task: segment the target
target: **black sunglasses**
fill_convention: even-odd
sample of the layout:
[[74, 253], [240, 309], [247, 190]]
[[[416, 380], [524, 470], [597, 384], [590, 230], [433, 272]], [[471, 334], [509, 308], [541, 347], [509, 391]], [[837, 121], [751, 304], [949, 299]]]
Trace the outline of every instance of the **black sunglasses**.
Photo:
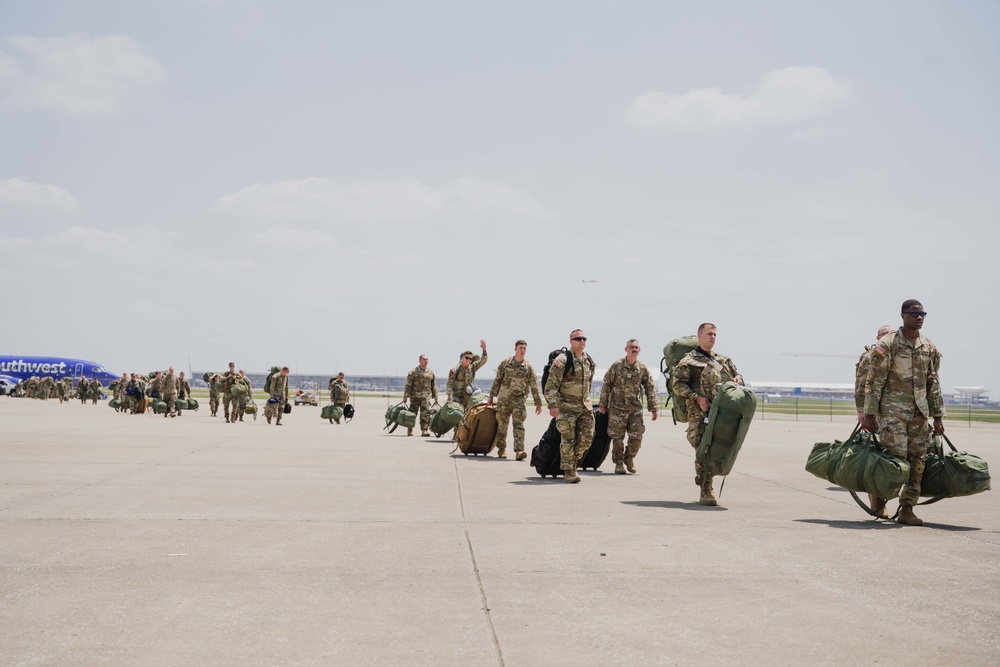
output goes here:
[[926, 317], [928, 313], [924, 311], [907, 311], [905, 314], [909, 315], [915, 318], [922, 318]]
[[474, 358], [472, 357], [467, 357], [469, 356], [463, 358], [466, 360], [470, 360], [470, 361]]
[[570, 339], [573, 341], [581, 341], [585, 342], [587, 341], [587, 337], [574, 337]]

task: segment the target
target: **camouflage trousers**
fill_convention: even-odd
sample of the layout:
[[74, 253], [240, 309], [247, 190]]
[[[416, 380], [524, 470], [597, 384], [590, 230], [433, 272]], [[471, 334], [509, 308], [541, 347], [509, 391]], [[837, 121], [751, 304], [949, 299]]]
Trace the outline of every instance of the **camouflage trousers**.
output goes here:
[[[686, 434], [688, 440], [692, 447], [696, 450], [698, 449], [706, 428], [706, 421], [707, 413], [701, 410], [696, 401], [688, 401], [687, 412], [688, 424]], [[702, 482], [704, 472], [702, 463], [695, 459], [695, 483], [700, 486]]]
[[496, 443], [499, 449], [505, 449], [507, 432], [509, 420], [513, 422], [513, 444], [515, 452], [524, 451], [525, 446], [524, 442], [525, 434], [524, 424], [527, 414], [525, 402], [502, 402], [497, 404], [496, 417], [498, 426]]
[[265, 402], [264, 415], [268, 422], [272, 417], [276, 418], [276, 423], [280, 423], [286, 401], [285, 399], [281, 399], [277, 404], [269, 401]]
[[210, 410], [211, 415], [216, 415], [219, 407], [220, 402], [220, 398], [218, 394], [210, 394], [209, 404]]
[[235, 398], [232, 394], [226, 393], [223, 396], [223, 402], [224, 416], [228, 419], [231, 413], [234, 415], [236, 414], [236, 403]]
[[574, 464], [584, 455], [592, 443], [595, 429], [595, 421], [592, 409], [581, 403], [580, 405], [559, 406], [559, 415], [556, 419], [556, 427], [561, 436], [560, 454], [561, 458], [560, 469], [565, 470], [570, 470], [574, 468]]
[[431, 417], [430, 413], [431, 401], [430, 397], [423, 397], [421, 398], [411, 398], [409, 404], [409, 410], [418, 414], [421, 431], [428, 431]]
[[[608, 434], [612, 441], [612, 459], [615, 464], [624, 463], [625, 458], [634, 459], [641, 446], [642, 439], [645, 428], [641, 408], [609, 408], [608, 429]], [[628, 448], [625, 448], [624, 440], [626, 433], [628, 437]]]
[[164, 414], [164, 416], [169, 414], [171, 415], [176, 413], [176, 406], [177, 394], [161, 394], [160, 400], [167, 404], [167, 410]]
[[879, 441], [885, 450], [895, 456], [906, 459], [910, 466], [909, 477], [900, 494], [900, 504], [912, 506], [919, 501], [922, 478], [925, 466], [925, 457], [932, 441], [932, 430], [927, 418], [918, 413], [907, 411], [903, 413], [880, 413], [878, 420]]

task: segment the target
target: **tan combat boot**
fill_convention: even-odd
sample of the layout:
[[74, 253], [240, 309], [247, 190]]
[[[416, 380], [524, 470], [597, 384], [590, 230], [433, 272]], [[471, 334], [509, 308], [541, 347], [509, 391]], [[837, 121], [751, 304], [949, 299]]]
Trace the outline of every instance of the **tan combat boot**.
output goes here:
[[413, 429], [412, 427], [408, 427], [407, 430], [407, 436], [413, 436]]
[[919, 526], [923, 525], [923, 521], [917, 517], [913, 512], [912, 506], [901, 504], [896, 521], [901, 524], [911, 526]]
[[421, 433], [421, 437], [429, 437], [430, 435], [429, 431], [425, 430], [422, 430]]
[[581, 479], [576, 471], [576, 461], [573, 460], [571, 469], [564, 470], [564, 481], [568, 483], [579, 483]]
[[516, 452], [516, 457], [515, 457], [517, 461], [526, 460], [527, 456], [526, 452], [524, 450], [520, 450]]
[[501, 459], [506, 459], [507, 457], [505, 448], [499, 448], [497, 453], [497, 457]]
[[868, 495], [870, 507], [875, 513], [876, 518], [886, 520], [889, 518], [887, 513], [886, 506], [887, 501], [869, 493]]
[[714, 492], [711, 476], [705, 475], [704, 480], [701, 486], [701, 491], [699, 503], [706, 506], [717, 506], [717, 501]]
[[624, 460], [624, 464], [629, 473], [636, 473], [636, 469], [634, 463], [634, 459], [631, 457], [626, 457]]
[[619, 474], [623, 475], [626, 474], [626, 470], [624, 464], [622, 463], [616, 463], [615, 466], [615, 474]]

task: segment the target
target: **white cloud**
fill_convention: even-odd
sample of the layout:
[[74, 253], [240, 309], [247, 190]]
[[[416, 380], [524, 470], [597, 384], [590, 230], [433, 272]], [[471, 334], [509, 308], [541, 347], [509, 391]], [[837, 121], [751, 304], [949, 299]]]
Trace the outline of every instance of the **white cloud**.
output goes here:
[[165, 70], [156, 59], [143, 53], [138, 43], [127, 35], [90, 36], [77, 33], [66, 37], [40, 38], [18, 35], [8, 37], [7, 42], [19, 52], [17, 61], [6, 60], [6, 65], [0, 60], [0, 73], [7, 72], [8, 101], [25, 107], [50, 109], [73, 115], [92, 117], [109, 117], [118, 114], [122, 102], [136, 87], [162, 83], [166, 78]]
[[36, 213], [71, 213], [79, 209], [79, 205], [76, 199], [66, 190], [55, 185], [34, 183], [15, 177], [0, 181], [0, 213], [10, 210], [26, 211]]
[[624, 116], [628, 122], [641, 127], [672, 126], [680, 129], [785, 122], [821, 114], [847, 99], [851, 91], [847, 81], [817, 67], [789, 67], [772, 71], [765, 75], [753, 92], [746, 96], [724, 93], [717, 87], [693, 89], [683, 94], [672, 95], [659, 91], [652, 91], [639, 96], [625, 109]]
[[18, 74], [18, 69], [15, 61], [11, 58], [6, 56], [2, 53], [0, 53], [0, 81], [4, 78], [11, 78]]
[[138, 251], [138, 244], [126, 234], [115, 232], [106, 232], [92, 227], [74, 226], [62, 231], [46, 235], [39, 239], [39, 246], [46, 248], [69, 248], [74, 254], [103, 255], [119, 258], [125, 258], [136, 255]]
[[133, 303], [131, 310], [135, 313], [144, 317], [163, 320], [173, 319], [177, 317], [177, 312], [173, 309], [154, 303], [147, 299], [141, 299]]
[[239, 260], [217, 259], [213, 258], [208, 260], [202, 259], [196, 260], [194, 264], [195, 268], [203, 272], [218, 273], [225, 273], [251, 271], [255, 270], [257, 266], [255, 262], [248, 259]]
[[325, 232], [313, 230], [303, 230], [281, 227], [270, 227], [254, 236], [254, 243], [265, 248], [292, 248], [298, 250], [322, 250], [334, 248], [339, 245], [335, 237]]
[[553, 218], [556, 214], [529, 195], [504, 184], [464, 177], [445, 187], [431, 188], [411, 179], [402, 179], [395, 182], [368, 180], [344, 184], [334, 183], [325, 178], [314, 177], [305, 179], [282, 181], [267, 185], [254, 184], [220, 198], [215, 205], [218, 210], [259, 216], [321, 220], [340, 218], [355, 220], [394, 222], [414, 222], [438, 215], [492, 209], [515, 215], [539, 219]]

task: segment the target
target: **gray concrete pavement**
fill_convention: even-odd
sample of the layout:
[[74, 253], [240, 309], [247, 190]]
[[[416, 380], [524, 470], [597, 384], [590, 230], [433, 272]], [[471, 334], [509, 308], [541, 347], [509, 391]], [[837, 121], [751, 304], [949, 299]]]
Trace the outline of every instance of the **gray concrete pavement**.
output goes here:
[[[993, 665], [1000, 663], [1000, 494], [947, 500], [917, 512], [928, 524], [920, 529], [869, 521], [846, 493], [803, 471], [812, 443], [848, 436], [851, 423], [756, 421], [716, 509], [698, 506], [691, 449], [669, 418], [648, 425], [636, 475], [615, 476], [610, 462], [575, 486], [539, 478], [525, 462], [453, 455], [448, 441], [383, 434], [384, 399], [360, 399], [355, 421], [337, 427], [319, 419], [319, 407], [296, 407], [280, 429], [254, 420], [229, 426], [203, 409], [177, 419], [117, 415], [107, 407], [0, 398], [0, 665], [301, 665], [914, 664]], [[999, 428], [949, 428], [954, 443], [1000, 466]], [[530, 415], [527, 441], [536, 443], [548, 420]]]

